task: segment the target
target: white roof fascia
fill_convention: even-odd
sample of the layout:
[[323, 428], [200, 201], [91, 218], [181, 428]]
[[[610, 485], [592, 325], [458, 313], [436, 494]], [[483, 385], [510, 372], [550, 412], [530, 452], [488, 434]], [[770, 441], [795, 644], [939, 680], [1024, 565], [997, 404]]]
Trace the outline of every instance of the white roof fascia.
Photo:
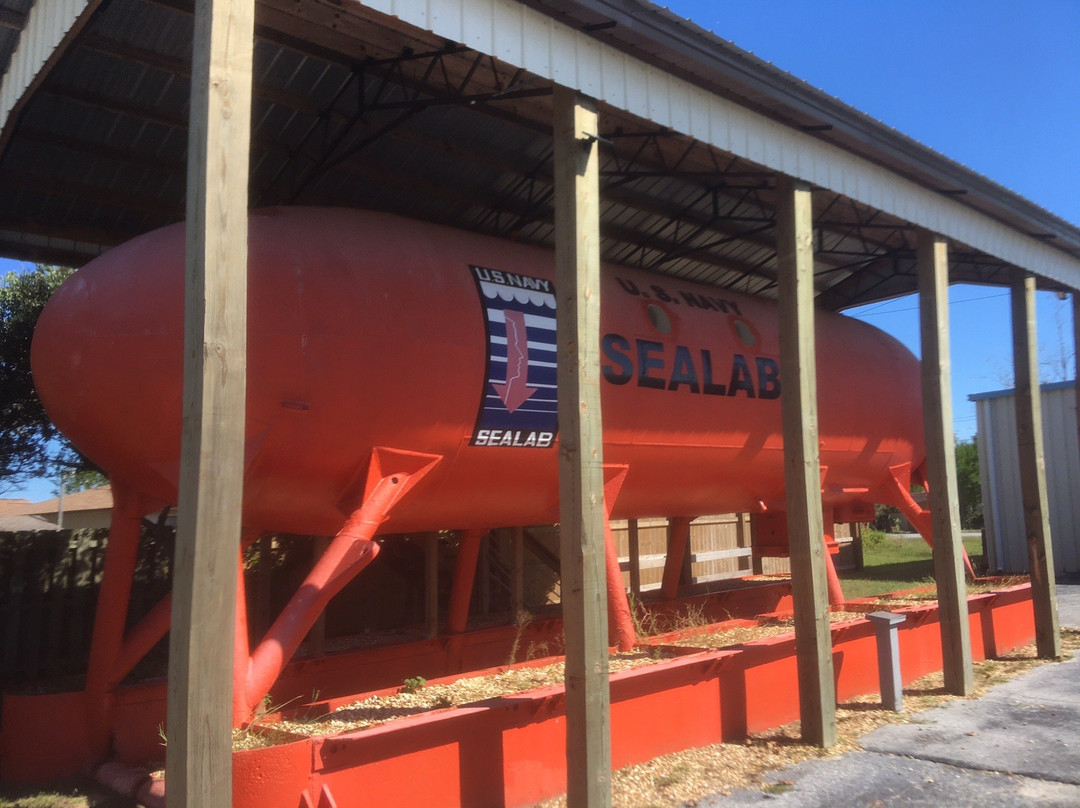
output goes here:
[[9, 65], [0, 82], [0, 152], [10, 136], [19, 109], [32, 90], [40, 83], [99, 4], [101, 0], [36, 0], [30, 11]]
[[1036, 274], [1074, 288], [1080, 288], [1080, 260], [960, 202], [803, 131], [791, 128], [602, 42], [514, 0], [352, 0], [364, 6], [522, 68], [534, 74], [773, 170], [840, 194]]

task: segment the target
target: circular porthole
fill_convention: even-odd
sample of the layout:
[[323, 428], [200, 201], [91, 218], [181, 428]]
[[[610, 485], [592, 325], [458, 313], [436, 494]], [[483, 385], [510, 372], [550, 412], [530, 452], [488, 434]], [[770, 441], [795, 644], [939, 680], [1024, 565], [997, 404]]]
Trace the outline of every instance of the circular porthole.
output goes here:
[[745, 346], [752, 349], [757, 345], [758, 339], [756, 331], [748, 321], [742, 318], [734, 317], [731, 320], [731, 324], [738, 340]]
[[660, 306], [654, 303], [651, 303], [646, 306], [646, 312], [650, 322], [655, 329], [663, 334], [669, 334], [672, 329], [672, 325], [670, 317], [666, 311]]

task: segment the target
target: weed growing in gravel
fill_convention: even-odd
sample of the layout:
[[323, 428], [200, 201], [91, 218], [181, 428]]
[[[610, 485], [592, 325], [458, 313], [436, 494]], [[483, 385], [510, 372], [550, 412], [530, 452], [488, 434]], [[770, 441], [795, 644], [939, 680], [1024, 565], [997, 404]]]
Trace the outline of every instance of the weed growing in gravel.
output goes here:
[[405, 679], [402, 686], [399, 690], [400, 693], [411, 694], [419, 693], [427, 684], [427, 680], [423, 676], [418, 676]]

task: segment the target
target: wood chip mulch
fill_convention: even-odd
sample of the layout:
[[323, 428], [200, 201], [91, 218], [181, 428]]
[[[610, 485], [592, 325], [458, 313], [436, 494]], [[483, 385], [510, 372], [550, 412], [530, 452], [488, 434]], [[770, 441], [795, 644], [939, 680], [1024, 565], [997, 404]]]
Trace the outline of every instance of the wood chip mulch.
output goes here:
[[[741, 742], [716, 744], [669, 755], [613, 773], [613, 807], [618, 808], [644, 808], [692, 804], [704, 796], [764, 784], [761, 775], [810, 758], [832, 756], [859, 749], [858, 738], [886, 723], [909, 722], [916, 713], [960, 698], [945, 693], [940, 671], [915, 681], [904, 690], [904, 714], [880, 710], [877, 696], [838, 706], [838, 743], [827, 751], [801, 744], [799, 722], [754, 735]], [[257, 732], [237, 733], [238, 748], [274, 743], [275, 729], [296, 735], [320, 735], [354, 731], [418, 713], [480, 702], [488, 699], [561, 683], [563, 678], [563, 662], [548, 665], [507, 670], [482, 677], [466, 677], [448, 684], [422, 683], [390, 695], [372, 696], [315, 719], [281, 721], [262, 739]], [[999, 659], [975, 663], [976, 690], [971, 699], [984, 694], [992, 687], [1046, 662], [1037, 658], [1032, 644]], [[793, 631], [791, 622], [785, 621], [762, 626], [733, 628], [723, 632], [705, 632], [677, 641], [678, 645], [712, 648], [738, 644]], [[640, 648], [628, 654], [612, 654], [609, 667], [612, 672], [671, 658], [671, 653], [659, 648]], [[1062, 643], [1066, 658], [1080, 648], [1080, 630], [1062, 629]], [[833, 622], [861, 618], [861, 612], [833, 612]], [[565, 796], [542, 802], [537, 808], [563, 808]]]

